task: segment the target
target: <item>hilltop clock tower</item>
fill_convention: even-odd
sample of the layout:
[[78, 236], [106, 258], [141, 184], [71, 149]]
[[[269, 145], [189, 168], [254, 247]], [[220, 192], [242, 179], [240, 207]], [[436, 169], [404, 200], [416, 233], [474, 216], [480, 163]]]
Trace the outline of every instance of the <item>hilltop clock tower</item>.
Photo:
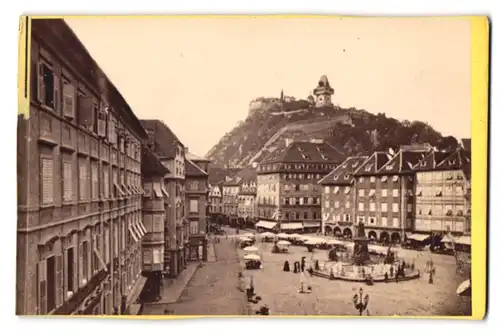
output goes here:
[[326, 75], [322, 75], [318, 83], [318, 85], [314, 90], [313, 92], [316, 97], [316, 107], [324, 107], [333, 106], [331, 99], [331, 97], [334, 93], [334, 89], [330, 86], [328, 79]]

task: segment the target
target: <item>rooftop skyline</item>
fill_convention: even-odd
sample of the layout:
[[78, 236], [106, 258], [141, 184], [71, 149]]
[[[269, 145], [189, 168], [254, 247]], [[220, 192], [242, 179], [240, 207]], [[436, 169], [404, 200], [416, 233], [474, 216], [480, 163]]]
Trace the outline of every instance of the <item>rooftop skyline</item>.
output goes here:
[[392, 118], [425, 121], [444, 135], [453, 135], [458, 139], [470, 136], [470, 30], [469, 21], [455, 18], [295, 18], [280, 19], [270, 17], [212, 18], [135, 18], [77, 17], [65, 19], [130, 105], [139, 119], [162, 119], [189, 149], [197, 155], [205, 155], [222, 136], [248, 115], [248, 103], [259, 96], [278, 97], [282, 89], [286, 95], [305, 98], [314, 90], [321, 75], [326, 74], [335, 93], [332, 98], [333, 103], [345, 108], [356, 107], [375, 114], [383, 113]]

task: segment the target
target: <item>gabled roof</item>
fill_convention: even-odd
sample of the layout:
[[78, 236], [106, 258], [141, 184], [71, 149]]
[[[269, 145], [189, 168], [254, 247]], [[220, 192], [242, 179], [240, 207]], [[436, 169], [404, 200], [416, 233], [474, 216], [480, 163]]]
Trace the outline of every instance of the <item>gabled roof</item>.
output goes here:
[[140, 120], [140, 122], [143, 127], [147, 132], [149, 131], [153, 132], [154, 140], [154, 151], [160, 158], [169, 159], [175, 158], [176, 154], [176, 148], [178, 144], [184, 147], [182, 143], [175, 134], [164, 122], [159, 120], [154, 119], [152, 120]]
[[409, 173], [413, 172], [413, 167], [417, 165], [421, 160], [425, 158], [427, 153], [423, 152], [417, 152], [401, 150], [393, 157], [383, 166], [379, 169], [378, 174], [394, 174]]
[[219, 186], [218, 185], [210, 186], [209, 197], [220, 197], [222, 196], [222, 192]]
[[371, 175], [375, 175], [383, 165], [385, 165], [392, 157], [388, 153], [384, 152], [374, 152], [369, 158], [365, 160], [361, 166], [352, 174], [356, 176]]
[[186, 159], [186, 177], [208, 177], [208, 173], [207, 173], [192, 161], [188, 159]]
[[450, 155], [450, 153], [448, 152], [440, 152], [432, 151], [423, 158], [420, 162], [413, 167], [414, 172], [415, 171], [426, 171], [435, 170], [440, 163]]
[[358, 167], [362, 165], [364, 161], [368, 159], [368, 156], [359, 156], [355, 157], [350, 157], [348, 158], [336, 168], [331, 172], [319, 181], [317, 183], [324, 185], [343, 185], [352, 183], [352, 176], [353, 172], [357, 170]]
[[162, 176], [170, 172], [169, 169], [162, 164], [158, 156], [154, 153], [148, 148], [143, 146], [141, 153], [141, 171], [144, 177], [153, 176]]
[[319, 143], [300, 141], [296, 141], [287, 146], [279, 148], [265, 157], [261, 163], [276, 163], [280, 162], [289, 163], [299, 162], [330, 163], [337, 163], [344, 160], [344, 154], [339, 150], [333, 146], [325, 142]]
[[470, 157], [471, 159], [470, 153], [461, 148], [459, 148], [452, 153], [438, 164], [437, 164], [436, 168], [440, 170], [443, 169], [462, 169], [466, 163], [470, 163]]

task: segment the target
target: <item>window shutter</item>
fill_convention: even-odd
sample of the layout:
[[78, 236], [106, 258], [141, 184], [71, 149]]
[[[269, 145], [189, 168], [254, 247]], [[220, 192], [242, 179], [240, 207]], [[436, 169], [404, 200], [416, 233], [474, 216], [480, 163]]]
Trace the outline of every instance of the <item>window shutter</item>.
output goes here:
[[63, 116], [71, 118], [73, 118], [75, 114], [74, 111], [75, 107], [74, 100], [74, 87], [71, 83], [65, 82], [63, 82]]
[[41, 166], [42, 172], [42, 204], [49, 204], [53, 203], [53, 191], [54, 187], [53, 182], [53, 160], [49, 158], [42, 158], [42, 162]]
[[106, 127], [107, 117], [105, 113], [101, 111], [100, 111], [96, 114], [98, 114], [97, 127], [97, 132], [98, 136], [103, 138], [106, 137]]
[[83, 271], [83, 243], [80, 243], [78, 246], [78, 287], [82, 287]]
[[79, 124], [88, 128], [93, 126], [94, 121], [93, 106], [93, 100], [91, 96], [78, 95], [78, 118]]
[[72, 166], [71, 162], [64, 162], [63, 165], [63, 200], [65, 201], [69, 201], [73, 200], [72, 193], [72, 179], [71, 175], [72, 170]]
[[92, 177], [92, 199], [97, 199], [98, 197], [98, 185], [99, 187], [98, 178], [98, 169], [97, 162], [94, 162], [93, 160], [91, 168], [93, 170], [91, 171]]
[[58, 114], [60, 113], [61, 91], [60, 86], [60, 80], [54, 72], [53, 78], [54, 82], [53, 85], [54, 85], [53, 96], [53, 100], [54, 98], [53, 107], [54, 111]]
[[46, 262], [47, 261], [43, 260], [38, 264], [38, 272], [39, 278], [38, 276], [39, 290], [39, 314], [44, 315], [47, 313], [46, 308], [47, 299], [46, 284], [46, 265], [45, 267]]
[[44, 76], [43, 72], [44, 66], [41, 62], [38, 63], [37, 80], [37, 98], [39, 102], [43, 103], [45, 99], [45, 93], [44, 80]]
[[63, 266], [63, 255], [59, 255], [55, 257], [55, 275], [56, 297], [56, 306], [61, 306], [64, 300], [63, 297], [64, 287]]

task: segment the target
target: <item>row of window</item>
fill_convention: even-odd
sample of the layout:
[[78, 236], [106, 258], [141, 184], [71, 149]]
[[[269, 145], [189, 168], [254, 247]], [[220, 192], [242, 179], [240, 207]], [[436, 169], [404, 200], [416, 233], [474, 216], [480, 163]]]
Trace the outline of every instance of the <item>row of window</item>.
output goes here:
[[284, 205], [319, 205], [320, 203], [320, 197], [292, 197], [290, 198], [281, 198], [283, 206]]
[[420, 172], [416, 174], [416, 177], [418, 181], [426, 182], [435, 181], [444, 181], [449, 180], [447, 181], [456, 180], [463, 180], [464, 178], [463, 173], [460, 169], [455, 171], [436, 171], [424, 172]]
[[124, 127], [113, 114], [112, 108], [105, 106], [105, 102], [93, 96], [84, 88], [83, 83], [79, 83], [78, 91], [74, 83], [69, 76], [61, 75], [60, 77], [54, 70], [54, 65], [51, 60], [40, 55], [40, 59], [33, 74], [32, 83], [32, 95], [33, 99], [38, 101], [41, 105], [70, 121], [84, 127], [89, 131], [105, 139], [110, 143], [117, 146], [120, 151], [137, 160], [140, 160], [141, 151], [141, 147], [139, 142], [135, 140], [126, 132]]
[[[376, 190], [374, 189], [369, 190], [367, 195], [364, 189], [359, 189], [358, 192], [358, 196], [360, 197], [369, 196], [367, 197], [372, 197], [376, 195]], [[400, 194], [399, 189], [392, 189], [391, 194], [392, 192], [392, 197], [397, 198], [401, 195]], [[388, 197], [388, 189], [381, 189], [380, 194], [381, 197]], [[408, 194], [410, 195], [412, 194], [411, 190], [408, 190]], [[347, 191], [348, 193], [350, 192], [348, 191]]]
[[321, 164], [313, 163], [310, 164], [306, 163], [284, 164], [276, 163], [274, 164], [263, 164], [258, 166], [258, 171], [261, 172], [276, 171], [283, 168], [286, 170], [319, 170], [332, 171], [336, 166], [335, 164], [331, 164], [325, 163]]
[[[370, 176], [369, 178], [367, 177], [359, 177], [358, 179], [358, 183], [364, 183], [365, 181], [369, 181], [370, 183], [374, 183], [379, 179], [375, 176]], [[397, 182], [399, 180], [399, 176], [395, 175], [391, 177], [387, 176], [380, 176], [380, 181], [384, 183], [390, 180], [393, 182]], [[408, 179], [410, 182], [412, 179], [411, 175]], [[369, 168], [367, 171], [368, 171], [371, 169]]]
[[[319, 211], [308, 212], [304, 211], [305, 212], [285, 212], [283, 217], [285, 221], [306, 220], [312, 219], [313, 220], [320, 220], [321, 216]], [[267, 219], [275, 219], [275, 212], [274, 210], [264, 209], [259, 209], [258, 211], [259, 217]]]
[[317, 180], [321, 179], [323, 175], [319, 174], [313, 174], [295, 173], [290, 173], [286, 174], [282, 174], [281, 177], [285, 180], [311, 180], [315, 179]]
[[[111, 237], [109, 227], [98, 224], [80, 234], [74, 234], [65, 241], [68, 245], [63, 250], [61, 254], [51, 254], [43, 257], [37, 264], [37, 307], [39, 315], [49, 313], [61, 305], [75, 294], [80, 289], [84, 287], [93, 276], [106, 267], [111, 260], [111, 254], [117, 258], [119, 253], [129, 249], [131, 245], [138, 242], [146, 232], [144, 227], [138, 219], [138, 212], [130, 215], [127, 225], [124, 220], [119, 228], [114, 231]], [[140, 271], [140, 264], [135, 264], [134, 275]]]
[[463, 220], [453, 220], [431, 219], [420, 219], [416, 218], [414, 229], [420, 231], [448, 231], [465, 233], [470, 232], [470, 224]]
[[465, 195], [464, 186], [462, 185], [450, 185], [445, 187], [439, 186], [417, 186], [416, 193], [417, 197], [462, 197]]
[[349, 214], [335, 214], [335, 215], [332, 213], [324, 213], [323, 215], [323, 219], [324, 221], [328, 221], [332, 220], [336, 222], [351, 222], [351, 215]]
[[374, 225], [379, 225], [383, 227], [389, 227], [389, 226], [397, 228], [400, 224], [400, 219], [397, 217], [393, 217], [391, 221], [386, 217], [382, 217], [381, 216], [380, 221], [374, 216], [358, 216], [358, 221], [367, 225], [373, 226]]
[[277, 205], [278, 203], [278, 199], [277, 197], [263, 196], [258, 196], [257, 200], [257, 204], [260, 205]]
[[456, 216], [460, 217], [465, 215], [464, 205], [450, 205], [434, 204], [432, 205], [418, 205], [417, 210], [417, 215], [427, 215], [435, 217]]
[[[82, 157], [78, 157], [74, 154], [69, 154], [63, 153], [57, 163], [61, 164], [62, 177], [61, 180], [62, 203], [70, 203], [76, 201], [85, 201], [123, 197], [134, 195], [140, 195], [144, 193], [141, 186], [141, 179], [139, 175], [132, 172], [114, 167], [110, 170], [110, 165], [106, 164], [100, 165], [98, 161]], [[55, 189], [60, 186], [56, 183], [53, 154], [46, 155], [42, 154], [40, 160], [40, 192], [42, 205], [52, 205], [55, 201]]]
[[302, 191], [308, 191], [319, 192], [320, 190], [320, 185], [312, 184], [286, 184], [282, 185], [284, 186], [283, 188], [285, 192], [293, 191], [297, 192]]
[[[375, 212], [379, 211], [384, 212], [388, 212], [388, 203], [380, 203], [370, 202], [369, 205], [368, 210], [371, 212]], [[391, 209], [393, 213], [398, 213], [400, 208], [399, 203], [392, 203], [392, 205]], [[358, 209], [359, 211], [363, 211], [367, 210], [365, 207], [365, 203], [359, 201], [358, 205]], [[412, 204], [407, 204], [407, 211], [410, 212], [412, 211]]]

